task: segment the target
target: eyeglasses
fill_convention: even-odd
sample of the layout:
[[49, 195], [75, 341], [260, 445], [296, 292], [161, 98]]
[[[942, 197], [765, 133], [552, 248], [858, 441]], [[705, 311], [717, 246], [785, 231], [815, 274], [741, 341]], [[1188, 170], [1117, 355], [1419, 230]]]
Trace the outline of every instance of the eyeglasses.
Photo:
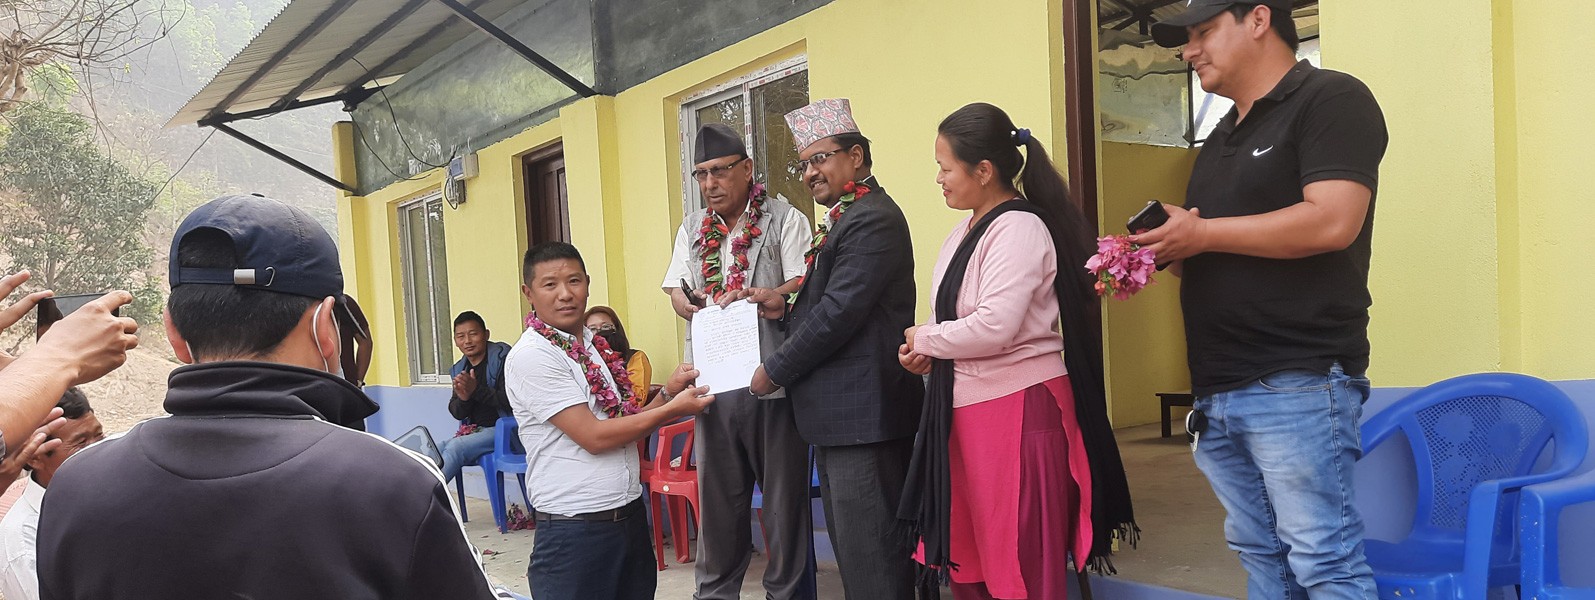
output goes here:
[[817, 167], [821, 165], [829, 158], [844, 151], [841, 149], [832, 151], [817, 153], [808, 159], [793, 161], [789, 166], [797, 173], [804, 173], [811, 165]]
[[714, 167], [706, 169], [696, 169], [690, 172], [693, 178], [699, 182], [704, 182], [711, 176], [718, 180], [727, 178], [730, 171], [748, 159], [744, 158], [726, 165]]
[[592, 328], [596, 332], [613, 332], [618, 330], [615, 325], [611, 323], [602, 323]]

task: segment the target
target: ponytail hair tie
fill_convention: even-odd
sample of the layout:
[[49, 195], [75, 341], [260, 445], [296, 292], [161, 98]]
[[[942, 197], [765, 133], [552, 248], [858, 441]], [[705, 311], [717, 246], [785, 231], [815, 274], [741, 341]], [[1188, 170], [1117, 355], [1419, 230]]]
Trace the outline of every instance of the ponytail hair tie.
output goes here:
[[1031, 133], [1029, 129], [1025, 128], [1019, 128], [1010, 132], [1010, 136], [1012, 139], [1015, 146], [1024, 146], [1031, 140]]

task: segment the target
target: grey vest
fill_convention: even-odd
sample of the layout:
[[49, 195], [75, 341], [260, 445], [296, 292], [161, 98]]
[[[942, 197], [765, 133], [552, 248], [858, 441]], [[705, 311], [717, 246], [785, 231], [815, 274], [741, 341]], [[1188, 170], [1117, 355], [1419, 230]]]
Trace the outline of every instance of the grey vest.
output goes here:
[[[776, 288], [785, 283], [782, 249], [781, 231], [789, 219], [798, 219], [808, 225], [805, 216], [780, 195], [766, 199], [763, 208], [764, 213], [758, 225], [763, 232], [753, 240], [748, 251], [753, 273], [746, 279], [745, 287]], [[781, 346], [786, 334], [780, 330], [775, 321], [760, 319], [760, 357], [764, 358], [772, 354]], [[694, 243], [687, 258], [690, 284], [700, 291], [706, 287], [702, 272], [702, 261]], [[708, 214], [708, 208], [693, 211], [684, 220], [684, 225], [692, 233]], [[689, 326], [683, 355], [686, 362], [691, 362], [691, 329]], [[770, 397], [784, 397], [784, 391], [780, 391]], [[732, 232], [732, 237], [740, 233], [740, 228]]]

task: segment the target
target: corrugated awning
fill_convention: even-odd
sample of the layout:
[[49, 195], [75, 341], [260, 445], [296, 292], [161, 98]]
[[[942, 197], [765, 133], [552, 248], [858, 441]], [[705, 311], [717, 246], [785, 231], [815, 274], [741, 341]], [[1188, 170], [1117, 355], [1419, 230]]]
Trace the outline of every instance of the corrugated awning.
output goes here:
[[[432, 0], [293, 0], [174, 116], [167, 126], [194, 124], [231, 114], [290, 109], [302, 103], [358, 93], [362, 88], [399, 77], [477, 29], [443, 4]], [[525, 0], [467, 0], [466, 6], [486, 19], [495, 18]]]
[[292, 0], [167, 123], [168, 127], [192, 124], [214, 127], [341, 189], [350, 187], [226, 125], [232, 121], [265, 116], [292, 109], [339, 101], [358, 102], [478, 30], [506, 45], [585, 97], [597, 92], [491, 23], [526, 0]]

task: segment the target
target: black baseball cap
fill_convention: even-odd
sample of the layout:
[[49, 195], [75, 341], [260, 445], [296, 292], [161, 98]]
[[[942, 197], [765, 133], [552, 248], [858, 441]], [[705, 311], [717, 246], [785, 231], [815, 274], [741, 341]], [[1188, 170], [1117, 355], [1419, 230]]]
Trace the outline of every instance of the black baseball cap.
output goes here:
[[[343, 281], [337, 247], [328, 232], [304, 211], [287, 203], [257, 195], [229, 195], [217, 198], [197, 208], [184, 219], [173, 238], [169, 262], [169, 275], [171, 288], [192, 284], [237, 285], [255, 289], [319, 299], [334, 296], [343, 310]], [[179, 247], [186, 237], [199, 230], [215, 230], [232, 240], [237, 263], [234, 268], [196, 268], [179, 266]]]
[[1186, 28], [1206, 21], [1218, 15], [1231, 6], [1237, 5], [1254, 6], [1260, 5], [1269, 7], [1275, 11], [1284, 11], [1288, 14], [1292, 9], [1292, 0], [1187, 0], [1185, 10], [1177, 15], [1153, 24], [1151, 28], [1152, 37], [1157, 44], [1166, 48], [1174, 48], [1188, 43], [1188, 33]]

